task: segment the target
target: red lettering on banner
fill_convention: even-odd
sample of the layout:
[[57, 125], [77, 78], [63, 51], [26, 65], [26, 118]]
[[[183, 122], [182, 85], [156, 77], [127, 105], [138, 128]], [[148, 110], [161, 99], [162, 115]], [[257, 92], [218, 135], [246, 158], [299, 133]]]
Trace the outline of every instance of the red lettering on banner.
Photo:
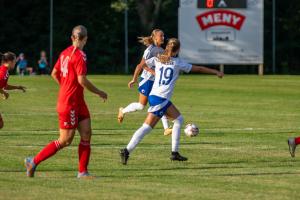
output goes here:
[[214, 11], [210, 11], [197, 16], [196, 18], [202, 30], [204, 30], [214, 26], [227, 26], [232, 27], [238, 30], [240, 30], [246, 18], [245, 16], [239, 13], [233, 11], [227, 10], [212, 10]]

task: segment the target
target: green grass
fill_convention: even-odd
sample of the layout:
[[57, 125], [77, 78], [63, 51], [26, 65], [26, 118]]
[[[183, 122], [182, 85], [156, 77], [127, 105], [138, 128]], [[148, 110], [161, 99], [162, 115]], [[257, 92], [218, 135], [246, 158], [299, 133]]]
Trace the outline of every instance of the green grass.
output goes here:
[[170, 137], [164, 137], [161, 123], [145, 138], [132, 155], [127, 166], [120, 165], [118, 150], [126, 145], [134, 132], [143, 122], [146, 115], [146, 111], [129, 114], [122, 125], [118, 124], [116, 118], [118, 107], [137, 100], [137, 91], [127, 89], [128, 76], [89, 76], [92, 81], [110, 95], [107, 103], [103, 103], [98, 97], [86, 92], [86, 98], [91, 112], [93, 129], [92, 152], [89, 168], [91, 173], [101, 178], [91, 181], [79, 180], [75, 178], [77, 171], [77, 147], [79, 140], [78, 134], [70, 147], [61, 151], [52, 158], [42, 163], [33, 179], [26, 177], [22, 159], [29, 155], [34, 155], [48, 142], [57, 138], [58, 123], [55, 109], [58, 86], [48, 77], [10, 77], [10, 84], [25, 85], [28, 89], [27, 93], [11, 92], [8, 101], [0, 100], [0, 111], [5, 121], [5, 126], [0, 132], [0, 199], [44, 199], [202, 199], [270, 199], [274, 200], [299, 199], [300, 181], [300, 152], [293, 160], [289, 155], [286, 142], [288, 137], [300, 135], [300, 96], [299, 92], [300, 76], [228, 76], [221, 80], [211, 76], [191, 76], [181, 76], [178, 81], [172, 101], [182, 113], [186, 122], [194, 122], [200, 126], [200, 136], [193, 138], [181, 136], [181, 153], [190, 159], [185, 163], [169, 162]]

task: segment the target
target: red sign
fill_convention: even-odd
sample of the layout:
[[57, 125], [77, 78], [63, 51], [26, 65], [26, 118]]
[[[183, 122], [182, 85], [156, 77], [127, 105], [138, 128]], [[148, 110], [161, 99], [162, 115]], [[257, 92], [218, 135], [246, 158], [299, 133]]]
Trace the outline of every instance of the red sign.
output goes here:
[[204, 30], [214, 26], [227, 26], [240, 30], [246, 18], [245, 16], [239, 13], [233, 11], [227, 10], [221, 10], [217, 9], [219, 10], [215, 10], [207, 12], [197, 16], [196, 18], [202, 30]]

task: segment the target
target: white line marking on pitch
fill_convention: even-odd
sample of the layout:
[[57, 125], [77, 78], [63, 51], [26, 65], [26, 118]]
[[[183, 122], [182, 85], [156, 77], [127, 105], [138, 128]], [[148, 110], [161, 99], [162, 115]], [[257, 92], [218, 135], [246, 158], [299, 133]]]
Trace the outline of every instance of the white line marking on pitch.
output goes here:
[[[197, 146], [197, 149], [214, 150], [240, 150], [247, 151], [249, 150], [243, 147], [208, 147], [207, 144], [203, 144], [199, 143], [198, 145], [204, 145], [201, 147]], [[99, 145], [96, 146], [92, 145], [92, 148], [95, 149], [119, 149], [123, 147], [123, 146], [108, 145], [98, 146]], [[170, 149], [171, 145], [170, 146], [140, 146], [136, 148], [140, 149]], [[5, 147], [12, 148], [35, 148], [41, 148], [41, 146], [22, 145], [11, 145]], [[251, 147], [251, 149], [267, 150], [276, 149], [278, 149], [275, 147], [257, 146], [255, 147]], [[180, 146], [184, 146], [184, 149], [195, 149], [195, 147], [193, 146], [187, 146], [190, 144], [183, 144]], [[76, 149], [79, 147], [75, 146], [70, 146], [66, 148], [69, 149]]]
[[[288, 132], [293, 131], [295, 132], [300, 130], [300, 127], [296, 127], [292, 128], [288, 127], [290, 128], [215, 128], [199, 129], [202, 131], [274, 131], [272, 130], [276, 131], [280, 130], [283, 131], [283, 130]], [[58, 132], [58, 130], [1, 130], [0, 133], [7, 133], [18, 132], [22, 133], [22, 132], [26, 133], [26, 132], [30, 133], [35, 132], [50, 132], [50, 133], [54, 132]], [[131, 129], [95, 129], [93, 130], [94, 132], [103, 131], [125, 132], [126, 131], [130, 132], [136, 130], [133, 128]], [[153, 129], [156, 130], [162, 130], [162, 128], [156, 128], [158, 129]]]

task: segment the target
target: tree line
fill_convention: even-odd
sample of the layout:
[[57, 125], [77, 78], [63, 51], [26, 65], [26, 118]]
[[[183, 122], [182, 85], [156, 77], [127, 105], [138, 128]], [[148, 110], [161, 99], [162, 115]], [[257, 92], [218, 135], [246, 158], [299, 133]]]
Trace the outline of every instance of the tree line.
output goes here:
[[[60, 51], [70, 45], [70, 33], [73, 27], [78, 24], [83, 24], [88, 28], [89, 36], [88, 43], [85, 49], [88, 56], [89, 73], [124, 73], [124, 9], [128, 9], [129, 51], [129, 63], [131, 73], [140, 60], [144, 47], [137, 42], [137, 36], [149, 35], [153, 28], [158, 28], [163, 29], [167, 37], [177, 37], [178, 33], [178, 14], [179, 0], [128, 0], [127, 6], [123, 0], [106, 0], [96, 1], [92, 0], [78, 1], [65, 0], [63, 1], [54, 0], [53, 25], [53, 47], [54, 63]], [[43, 1], [35, 0], [18, 1], [0, 0], [0, 25], [1, 29], [0, 40], [0, 52], [7, 51], [12, 51], [18, 54], [22, 52], [26, 54], [30, 65], [36, 68], [40, 50], [45, 50], [49, 53], [50, 0]], [[276, 73], [281, 74], [300, 74], [300, 57], [298, 56], [300, 48], [300, 1], [296, 0], [288, 1], [276, 1], [276, 40], [277, 44], [276, 55]], [[264, 3], [265, 14], [264, 15], [265, 28], [264, 33], [264, 47], [265, 51], [264, 56], [266, 73], [272, 73], [272, 0], [265, 0]], [[255, 70], [250, 66], [249, 67], [239, 68], [235, 67], [227, 69], [229, 73], [251, 73]]]

